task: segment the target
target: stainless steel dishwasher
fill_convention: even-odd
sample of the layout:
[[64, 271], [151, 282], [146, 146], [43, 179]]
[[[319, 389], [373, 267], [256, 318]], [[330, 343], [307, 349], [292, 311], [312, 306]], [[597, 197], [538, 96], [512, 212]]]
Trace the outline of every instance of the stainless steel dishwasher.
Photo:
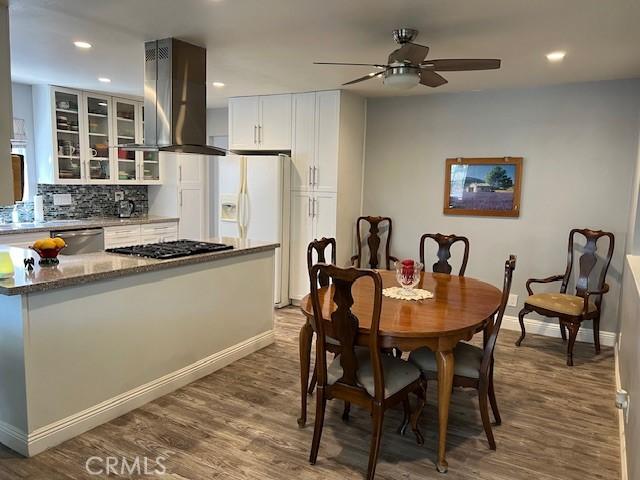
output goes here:
[[102, 228], [92, 228], [92, 229], [53, 231], [51, 233], [51, 238], [62, 238], [68, 246], [59, 253], [62, 255], [70, 255], [99, 252], [104, 250], [104, 234]]

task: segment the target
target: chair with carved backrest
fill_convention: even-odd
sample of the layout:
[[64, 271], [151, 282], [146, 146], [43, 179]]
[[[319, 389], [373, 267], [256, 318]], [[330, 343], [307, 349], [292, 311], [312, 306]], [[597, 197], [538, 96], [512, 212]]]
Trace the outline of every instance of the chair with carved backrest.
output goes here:
[[[496, 447], [489, 417], [488, 408], [488, 402], [494, 415], [496, 425], [501, 425], [501, 418], [498, 410], [493, 381], [494, 353], [497, 339], [507, 304], [512, 282], [513, 272], [516, 265], [516, 259], [515, 255], [510, 255], [505, 265], [502, 295], [499, 309], [493, 320], [484, 331], [484, 344], [483, 348], [464, 342], [458, 343], [454, 350], [454, 374], [453, 385], [460, 387], [470, 387], [478, 390], [479, 405], [483, 426], [491, 449], [495, 451]], [[437, 365], [434, 353], [425, 347], [412, 351], [408, 359], [421, 369], [423, 377], [427, 380], [437, 380]]]
[[437, 253], [438, 261], [432, 265], [432, 272], [439, 273], [451, 274], [452, 270], [452, 266], [447, 262], [451, 257], [451, 247], [458, 242], [462, 242], [464, 246], [464, 250], [462, 263], [457, 276], [464, 276], [468, 260], [469, 252], [469, 241], [465, 236], [449, 235], [437, 234], [425, 234], [421, 236], [419, 250], [420, 261], [423, 265], [423, 269], [426, 270], [425, 257], [425, 244], [427, 239], [434, 240], [438, 245], [438, 249]]
[[[309, 273], [315, 263], [327, 263], [326, 249], [331, 246], [331, 259], [330, 263], [336, 265], [336, 242], [335, 238], [329, 238], [323, 237], [321, 240], [315, 239], [309, 243], [307, 250], [307, 264]], [[327, 340], [327, 346], [330, 351], [335, 354], [340, 353], [340, 348], [338, 342], [329, 337]], [[329, 277], [325, 274], [318, 275], [317, 282], [320, 287], [327, 287], [330, 283]], [[315, 368], [308, 388], [309, 395], [313, 393], [317, 380], [317, 372]], [[314, 262], [314, 250], [318, 261]], [[348, 407], [346, 410], [346, 417], [348, 414]]]
[[[402, 402], [407, 418], [410, 413], [409, 394], [413, 392], [424, 395], [420, 372], [416, 367], [403, 360], [380, 352], [380, 339], [378, 334], [382, 302], [382, 280], [379, 273], [371, 270], [351, 268], [343, 269], [333, 265], [317, 264], [311, 269], [310, 276], [311, 294], [317, 338], [316, 343], [316, 361], [318, 376], [315, 423], [310, 458], [311, 465], [316, 463], [323, 426], [327, 400], [337, 398], [362, 407], [371, 413], [373, 424], [367, 479], [374, 479], [385, 411]], [[369, 281], [373, 283], [374, 289], [368, 348], [358, 347], [359, 320], [352, 311], [353, 304], [352, 285], [357, 281]], [[327, 337], [337, 338], [342, 351], [327, 365]], [[422, 443], [422, 437], [417, 429], [418, 417], [424, 402], [419, 402], [415, 414], [411, 416], [411, 423], [419, 443]], [[325, 318], [322, 308], [328, 294], [336, 306], [329, 318]], [[328, 288], [319, 289], [316, 280], [322, 274], [330, 278], [332, 285]]]
[[[356, 224], [357, 250], [357, 254], [351, 258], [352, 265], [361, 268], [365, 268], [378, 269], [380, 264], [383, 263], [383, 268], [390, 270], [392, 261], [397, 263], [398, 259], [390, 254], [390, 245], [392, 230], [392, 221], [390, 217], [372, 216], [364, 216], [358, 218]], [[362, 222], [367, 222], [369, 226], [368, 236], [366, 240], [369, 253], [369, 259], [365, 262], [363, 258], [363, 250], [362, 227]], [[383, 223], [387, 223], [386, 239], [382, 253], [382, 259], [380, 259], [381, 229]]]
[[[600, 353], [599, 328], [603, 295], [608, 292], [609, 286], [605, 281], [607, 272], [613, 255], [615, 240], [613, 233], [598, 230], [582, 229], [572, 229], [569, 235], [566, 271], [563, 275], [556, 275], [542, 279], [531, 278], [525, 283], [529, 296], [519, 314], [519, 320], [522, 333], [515, 345], [520, 346], [525, 336], [524, 316], [532, 311], [544, 316], [559, 319], [561, 334], [564, 342], [568, 339], [565, 328], [569, 330], [569, 339], [567, 349], [567, 366], [573, 366], [573, 349], [582, 320], [593, 320], [593, 332], [596, 354]], [[578, 260], [579, 269], [575, 295], [566, 294], [571, 276], [574, 260], [575, 238], [576, 234], [583, 236], [586, 240], [582, 254]], [[608, 238], [608, 250], [594, 289], [590, 289], [590, 278], [595, 273], [594, 269], [598, 263], [597, 248], [598, 241], [604, 237]], [[550, 283], [562, 281], [559, 293], [541, 293], [535, 294], [531, 288], [532, 283]]]

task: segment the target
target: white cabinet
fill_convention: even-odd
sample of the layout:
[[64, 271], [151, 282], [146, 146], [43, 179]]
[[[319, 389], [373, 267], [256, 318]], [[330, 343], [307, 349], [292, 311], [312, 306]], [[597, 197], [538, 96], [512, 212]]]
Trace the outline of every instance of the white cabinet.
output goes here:
[[258, 128], [259, 149], [264, 150], [289, 150], [291, 146], [291, 94], [273, 95], [260, 97], [260, 122]]
[[160, 223], [137, 225], [129, 225], [109, 227], [104, 227], [104, 239], [105, 249], [137, 245], [170, 241], [174, 241], [178, 239], [178, 226], [176, 222], [164, 222]]
[[229, 145], [232, 150], [291, 150], [291, 122], [292, 94], [246, 97], [229, 98]]
[[163, 242], [174, 241], [178, 240], [178, 225], [174, 222], [169, 222], [165, 223], [145, 224], [140, 226], [140, 243], [145, 244]]
[[114, 183], [115, 159], [115, 149], [111, 147], [114, 143], [113, 130], [113, 113], [111, 97], [105, 95], [83, 92], [83, 109], [85, 117], [85, 128], [84, 135], [87, 140], [86, 152], [80, 157], [84, 159], [85, 171], [85, 183], [107, 184]]
[[294, 95], [294, 122], [292, 152], [294, 171], [292, 175], [292, 190], [337, 192], [337, 184], [339, 144], [340, 91], [327, 91], [298, 94]]
[[324, 237], [336, 237], [337, 198], [335, 193], [292, 192], [291, 211], [290, 242], [290, 298], [299, 299], [309, 293], [309, 278], [306, 258], [308, 245], [310, 241]]
[[259, 114], [260, 106], [260, 97], [240, 97], [229, 99], [229, 120], [230, 148], [235, 149], [255, 149], [259, 146], [258, 139]]
[[291, 190], [305, 191], [312, 190], [313, 170], [315, 163], [316, 150], [315, 143], [316, 92], [302, 93], [294, 95], [293, 115], [295, 128], [293, 130], [292, 153], [292, 160], [293, 168], [291, 178]]
[[38, 183], [65, 184], [79, 184], [86, 183], [86, 158], [87, 140], [84, 134], [86, 117], [84, 113], [82, 92], [64, 88], [41, 85], [33, 85], [34, 124], [34, 136]]
[[103, 229], [104, 233], [104, 241], [105, 249], [122, 247], [140, 244], [140, 225], [128, 225], [126, 226], [106, 227]]
[[307, 246], [311, 241], [324, 237], [335, 237], [337, 244], [336, 259], [339, 266], [346, 266], [353, 251], [356, 218], [360, 215], [365, 108], [364, 99], [346, 92], [327, 91], [293, 94], [293, 131], [292, 154], [293, 171], [291, 177], [292, 199], [290, 277], [290, 298], [299, 300], [310, 291], [306, 259]]
[[158, 152], [134, 152], [116, 148], [121, 144], [143, 142], [143, 104], [141, 100], [113, 97], [102, 93], [88, 92], [44, 85], [33, 85], [33, 96], [36, 163], [38, 183], [57, 184], [161, 184]]
[[178, 215], [180, 219], [180, 231], [182, 238], [193, 240], [205, 240], [208, 236], [208, 227], [205, 198], [205, 191], [206, 185], [205, 181], [208, 177], [206, 166], [207, 157], [191, 155], [181, 155], [178, 159], [178, 186], [179, 204]]

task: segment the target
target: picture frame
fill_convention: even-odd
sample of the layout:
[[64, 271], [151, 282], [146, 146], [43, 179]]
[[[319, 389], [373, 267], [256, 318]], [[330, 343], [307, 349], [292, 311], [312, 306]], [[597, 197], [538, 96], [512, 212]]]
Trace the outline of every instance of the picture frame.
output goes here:
[[509, 217], [519, 217], [520, 209], [523, 157], [491, 157], [489, 158], [450, 158], [446, 159], [445, 176], [444, 201], [443, 214], [450, 215]]

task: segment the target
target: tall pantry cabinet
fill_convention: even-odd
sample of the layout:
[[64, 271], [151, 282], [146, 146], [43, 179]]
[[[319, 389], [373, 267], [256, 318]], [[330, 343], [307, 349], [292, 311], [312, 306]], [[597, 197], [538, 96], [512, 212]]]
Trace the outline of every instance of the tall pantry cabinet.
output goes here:
[[292, 101], [292, 167], [291, 184], [290, 295], [293, 301], [299, 300], [309, 292], [309, 280], [306, 260], [307, 246], [314, 238], [335, 237], [337, 242], [337, 265], [347, 266], [353, 250], [356, 218], [360, 215], [361, 201], [363, 151], [366, 109], [364, 98], [340, 90], [294, 94]]

